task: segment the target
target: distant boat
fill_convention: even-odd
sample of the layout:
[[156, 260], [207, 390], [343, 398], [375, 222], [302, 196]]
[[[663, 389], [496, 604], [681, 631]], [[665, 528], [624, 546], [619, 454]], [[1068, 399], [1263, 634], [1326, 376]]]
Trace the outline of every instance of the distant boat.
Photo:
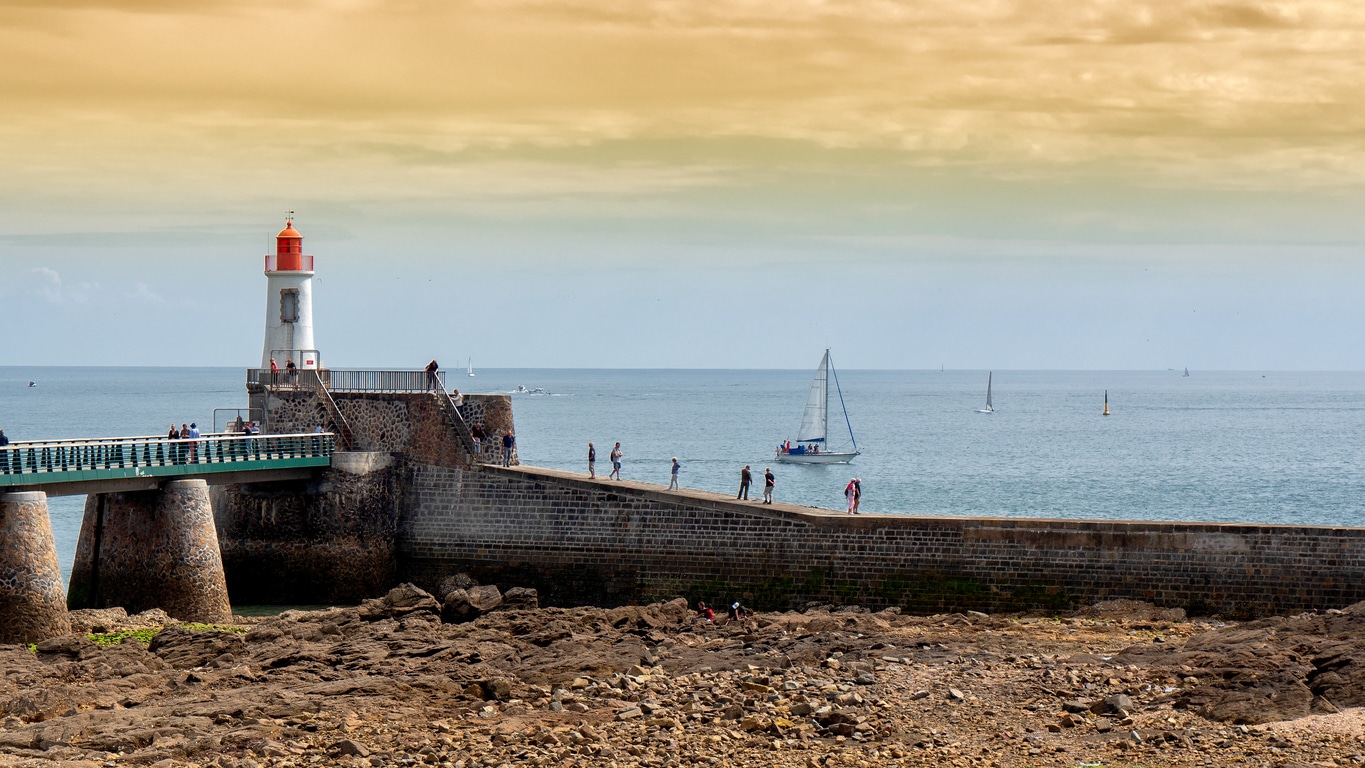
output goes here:
[[36, 385], [35, 381], [29, 381], [27, 384], [28, 387], [33, 388], [31, 387], [36, 387]]
[[1104, 416], [1109, 416], [1110, 414], [1107, 397], [1107, 388], [1104, 392], [1104, 408], [1102, 414]]
[[1189, 377], [1190, 375], [1188, 368], [1186, 366], [1183, 373], [1183, 377]]
[[975, 412], [989, 414], [994, 412], [991, 393], [991, 385], [993, 372], [988, 372], [988, 381], [986, 393], [986, 403], [984, 409], [979, 409]]
[[[817, 464], [848, 463], [859, 454], [837, 378], [827, 348], [813, 379], [797, 433], [796, 445], [789, 440], [778, 446], [775, 459], [779, 462]], [[852, 445], [851, 450], [828, 450], [828, 382], [832, 374]]]
[[474, 377], [475, 375], [472, 368], [472, 356], [467, 361], [467, 373], [469, 377]]

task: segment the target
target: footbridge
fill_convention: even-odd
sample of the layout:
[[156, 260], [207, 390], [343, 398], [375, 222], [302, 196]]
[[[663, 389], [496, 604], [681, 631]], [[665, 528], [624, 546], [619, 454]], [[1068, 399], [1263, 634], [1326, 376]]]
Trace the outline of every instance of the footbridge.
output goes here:
[[334, 433], [267, 435], [211, 434], [194, 439], [173, 440], [163, 436], [146, 436], [15, 442], [0, 448], [0, 492], [40, 491], [52, 496], [154, 490], [170, 480], [203, 479], [210, 485], [304, 479], [331, 465], [337, 439]]

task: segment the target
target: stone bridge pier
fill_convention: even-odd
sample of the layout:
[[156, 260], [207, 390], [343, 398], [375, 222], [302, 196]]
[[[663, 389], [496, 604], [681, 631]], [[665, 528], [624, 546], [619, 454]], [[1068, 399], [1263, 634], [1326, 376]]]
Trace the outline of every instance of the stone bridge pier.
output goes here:
[[122, 607], [130, 613], [158, 607], [179, 620], [201, 622], [224, 621], [232, 615], [207, 483], [201, 479], [171, 480], [158, 490], [89, 494], [87, 500], [71, 578], [69, 604], [72, 609]]
[[71, 629], [45, 493], [29, 491], [0, 493], [0, 618], [0, 643], [30, 643], [70, 633]]

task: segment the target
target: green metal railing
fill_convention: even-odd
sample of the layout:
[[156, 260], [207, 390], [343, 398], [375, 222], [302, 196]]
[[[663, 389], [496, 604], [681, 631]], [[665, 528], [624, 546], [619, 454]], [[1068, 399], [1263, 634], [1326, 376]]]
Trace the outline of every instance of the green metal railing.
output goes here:
[[163, 436], [15, 442], [0, 448], [0, 488], [57, 483], [149, 477], [195, 476], [223, 472], [329, 466], [335, 449], [335, 436], [331, 433], [280, 435], [235, 435], [213, 434], [194, 439], [171, 440]]

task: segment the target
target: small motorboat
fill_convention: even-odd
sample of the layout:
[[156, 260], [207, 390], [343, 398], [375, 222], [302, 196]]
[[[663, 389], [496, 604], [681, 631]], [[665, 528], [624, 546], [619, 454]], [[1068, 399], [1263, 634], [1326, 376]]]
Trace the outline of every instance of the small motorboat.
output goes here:
[[36, 382], [34, 381], [29, 381], [26, 385], [30, 388], [36, 387]]

